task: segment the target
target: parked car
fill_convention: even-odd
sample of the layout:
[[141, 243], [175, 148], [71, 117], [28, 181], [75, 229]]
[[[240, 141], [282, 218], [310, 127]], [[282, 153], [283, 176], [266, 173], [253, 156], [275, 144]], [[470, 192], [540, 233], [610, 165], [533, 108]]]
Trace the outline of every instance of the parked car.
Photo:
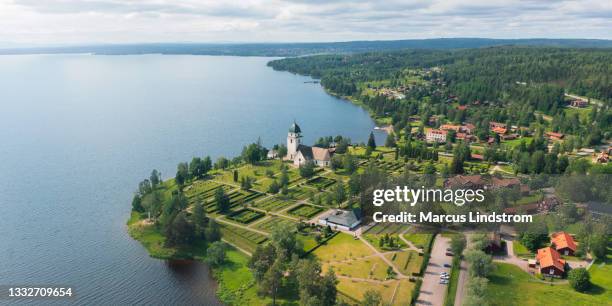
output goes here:
[[444, 264], [444, 267], [447, 268], [451, 268], [452, 267], [451, 264]]
[[447, 248], [446, 251], [450, 252], [453, 250], [451, 248]]
[[440, 276], [447, 275], [449, 274], [446, 272], [440, 272]]
[[451, 252], [446, 252], [446, 256], [453, 256], [453, 253]]
[[440, 282], [438, 283], [443, 284], [447, 284], [450, 282], [447, 280], [440, 280]]
[[442, 275], [444, 276], [440, 276], [440, 279], [446, 280], [450, 279], [450, 276], [448, 275]]

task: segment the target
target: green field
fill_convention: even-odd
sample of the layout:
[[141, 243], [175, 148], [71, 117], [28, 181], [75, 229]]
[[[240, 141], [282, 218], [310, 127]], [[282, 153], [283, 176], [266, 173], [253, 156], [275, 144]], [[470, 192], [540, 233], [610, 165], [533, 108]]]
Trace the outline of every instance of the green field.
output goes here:
[[272, 216], [266, 220], [264, 220], [254, 226], [257, 229], [268, 232], [272, 232], [271, 231], [274, 226], [282, 225], [280, 226], [289, 225], [295, 225], [295, 222], [291, 220], [285, 218], [273, 216]]
[[433, 238], [433, 234], [429, 233], [406, 233], [408, 234], [404, 234], [404, 238], [411, 242], [418, 248], [424, 248], [428, 246], [432, 238]]
[[306, 183], [307, 185], [311, 186], [320, 190], [326, 189], [328, 187], [332, 185], [336, 182], [336, 180], [322, 176], [318, 176], [308, 180]]
[[495, 263], [496, 268], [489, 277], [489, 284], [487, 288], [486, 298], [490, 305], [610, 305], [611, 297], [610, 290], [598, 290], [597, 294], [589, 293], [580, 293], [575, 291], [567, 284], [556, 284], [552, 285], [541, 282], [535, 278], [514, 265], [502, 263]]
[[274, 196], [276, 197], [271, 197], [261, 200], [257, 201], [253, 203], [253, 207], [259, 208], [268, 211], [275, 211], [273, 212], [279, 211], [295, 203], [292, 203], [294, 202], [284, 200], [279, 197], [280, 196]]
[[323, 209], [322, 208], [306, 204], [301, 204], [296, 207], [289, 210], [288, 213], [295, 216], [300, 217], [307, 218], [311, 218], [319, 213], [323, 211]]
[[249, 252], [253, 253], [259, 244], [261, 244], [267, 240], [267, 237], [261, 234], [255, 232], [229, 225], [221, 224], [222, 238], [237, 246]]
[[228, 215], [227, 218], [228, 219], [244, 224], [248, 224], [256, 220], [265, 216], [265, 214], [258, 211], [256, 211], [248, 209], [241, 209], [243, 210], [236, 211]]
[[322, 262], [331, 261], [335, 261], [360, 258], [365, 256], [372, 255], [373, 251], [361, 241], [354, 239], [351, 235], [340, 233], [328, 241], [320, 247], [315, 250], [313, 254], [317, 256]]
[[519, 240], [514, 240], [513, 242], [512, 240], [514, 254], [517, 256], [522, 257], [533, 257], [534, 255], [535, 254], [531, 252], [522, 244], [521, 244]]
[[405, 251], [390, 253], [385, 255], [393, 264], [400, 272], [407, 276], [411, 276], [415, 273], [418, 274], [420, 270], [421, 265], [423, 261], [423, 256], [419, 256], [419, 254], [415, 251]]

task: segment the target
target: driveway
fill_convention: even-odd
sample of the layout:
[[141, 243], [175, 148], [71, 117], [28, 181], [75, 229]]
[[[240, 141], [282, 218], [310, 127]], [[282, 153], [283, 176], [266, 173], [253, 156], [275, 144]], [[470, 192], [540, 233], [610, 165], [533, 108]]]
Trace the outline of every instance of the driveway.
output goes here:
[[447, 247], [450, 247], [450, 238], [442, 237], [441, 235], [437, 235], [434, 242], [429, 263], [425, 272], [418, 300], [416, 301], [416, 305], [428, 305], [439, 306], [444, 304], [446, 294], [448, 285], [440, 284], [440, 273], [445, 272], [450, 273], [450, 268], [446, 268], [442, 265], [452, 263], [452, 257], [445, 255]]

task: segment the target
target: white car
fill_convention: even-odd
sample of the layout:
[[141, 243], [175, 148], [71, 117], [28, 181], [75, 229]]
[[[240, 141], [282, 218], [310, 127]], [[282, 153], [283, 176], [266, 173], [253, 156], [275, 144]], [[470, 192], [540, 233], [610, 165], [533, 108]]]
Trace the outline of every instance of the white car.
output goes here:
[[440, 276], [447, 275], [449, 274], [446, 272], [440, 272]]
[[440, 282], [438, 283], [443, 284], [447, 284], [450, 282], [447, 280], [440, 280]]
[[449, 280], [450, 278], [450, 276], [446, 275], [442, 276], [440, 276], [440, 279], [445, 280]]

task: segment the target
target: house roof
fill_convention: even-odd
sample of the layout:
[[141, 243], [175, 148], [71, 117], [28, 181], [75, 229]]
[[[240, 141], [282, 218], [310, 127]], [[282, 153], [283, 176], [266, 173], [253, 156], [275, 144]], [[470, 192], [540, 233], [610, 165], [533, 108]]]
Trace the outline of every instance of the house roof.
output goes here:
[[575, 242], [571, 235], [565, 232], [557, 232], [559, 233], [554, 233], [552, 236], [551, 242], [555, 244], [556, 249], [560, 249], [567, 248], [571, 249], [572, 251], [576, 251], [577, 247]]
[[442, 130], [450, 130], [459, 131], [461, 127], [461, 126], [458, 125], [444, 124], [440, 126], [441, 131]]
[[446, 135], [447, 133], [447, 131], [443, 130], [432, 129], [427, 133], [435, 134]]
[[471, 185], [483, 185], [486, 183], [485, 182], [480, 175], [476, 175], [466, 176], [458, 175], [447, 179], [446, 183], [451, 186], [454, 187], [466, 186]]
[[517, 178], [501, 178], [493, 177], [492, 180], [492, 186], [497, 188], [504, 187], [510, 187], [518, 185], [520, 185], [520, 180]]
[[348, 227], [352, 227], [353, 225], [359, 221], [359, 219], [355, 210], [337, 210], [332, 213], [332, 214], [329, 215], [324, 219], [328, 222]]
[[301, 133], [301, 130], [298, 124], [294, 121], [290, 128], [289, 127], [289, 132], [294, 133]]
[[564, 271], [565, 261], [560, 258], [560, 254], [554, 249], [550, 247], [545, 247], [538, 250], [536, 257], [540, 264], [541, 268], [545, 268], [553, 266], [561, 271]]

